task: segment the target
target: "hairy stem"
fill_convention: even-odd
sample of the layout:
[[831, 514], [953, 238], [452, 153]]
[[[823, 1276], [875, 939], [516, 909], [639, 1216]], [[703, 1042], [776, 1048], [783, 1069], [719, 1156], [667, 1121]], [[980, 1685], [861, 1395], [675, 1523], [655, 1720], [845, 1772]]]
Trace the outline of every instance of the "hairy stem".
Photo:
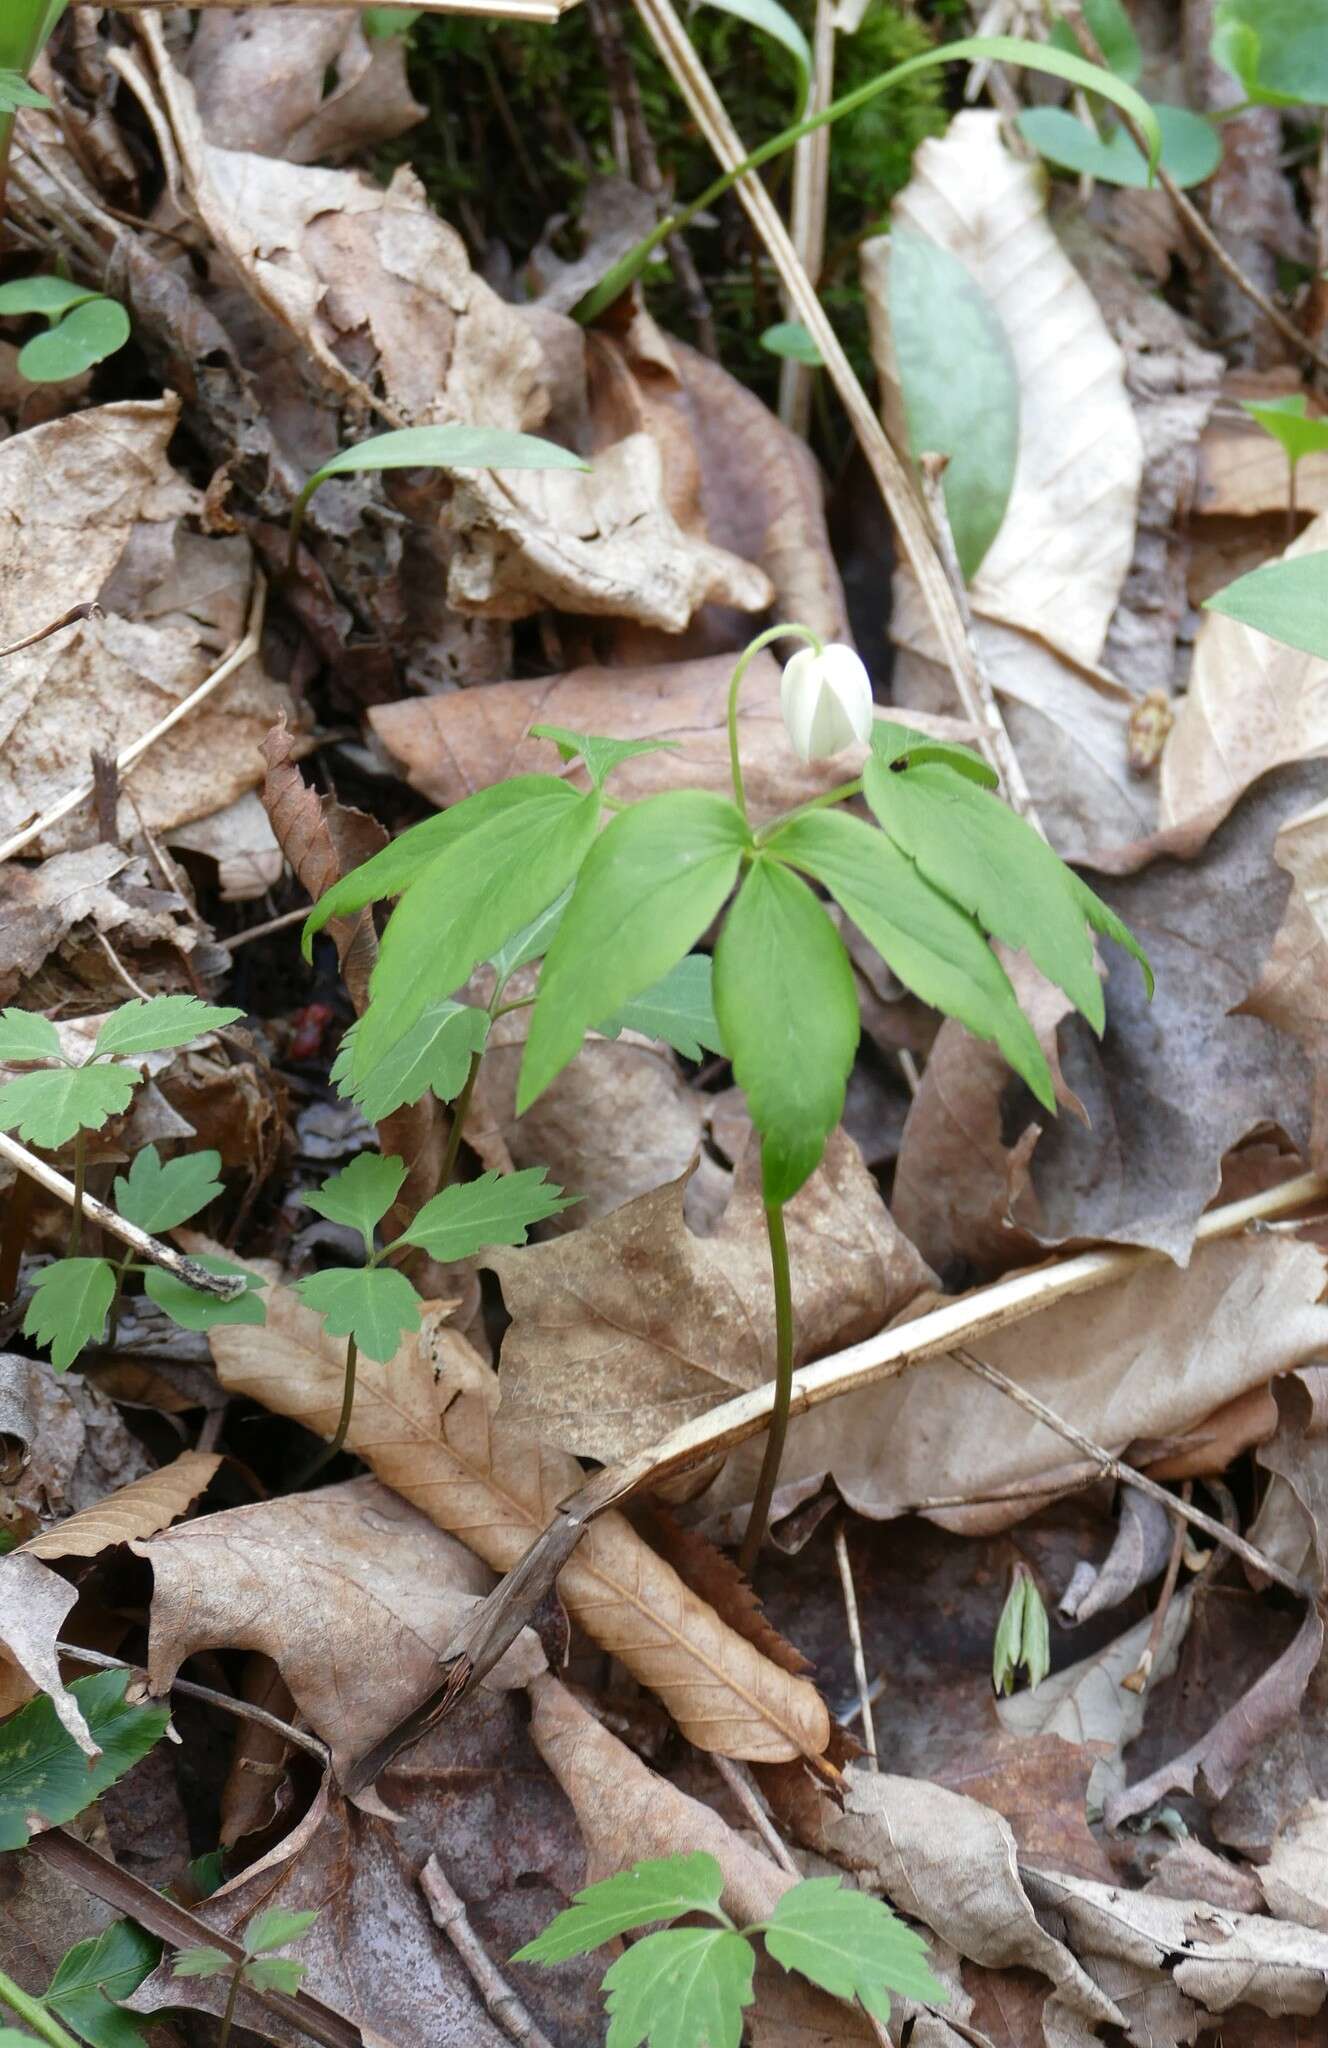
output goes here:
[[788, 1427], [793, 1375], [793, 1321], [791, 1274], [783, 1205], [766, 1203], [764, 1211], [769, 1245], [776, 1318], [776, 1362], [774, 1396], [762, 1465], [739, 1558], [740, 1568], [750, 1579], [767, 1530], [770, 1509], [780, 1469]]
[[758, 653], [777, 640], [787, 637], [800, 638], [819, 655], [823, 650], [821, 639], [810, 629], [796, 623], [772, 626], [751, 641], [739, 657], [732, 674], [728, 695], [727, 720], [731, 773], [735, 801], [746, 819], [747, 810], [740, 755], [738, 728], [738, 702], [741, 685], [749, 666]]
[[243, 1975], [246, 1958], [241, 1958], [236, 1963], [231, 1975], [226, 2004], [223, 2012], [218, 2037], [217, 2048], [228, 2048], [238, 1994]]
[[79, 2048], [79, 2044], [48, 2011], [42, 2003], [23, 1991], [4, 1971], [0, 1970], [0, 2002], [8, 2006], [52, 2048]]
[[339, 1454], [345, 1445], [353, 1410], [357, 1377], [358, 1349], [355, 1338], [352, 1334], [347, 1340], [342, 1406], [334, 1435], [293, 1483], [292, 1491], [300, 1491]]
[[73, 1201], [66, 1255], [70, 1258], [77, 1256], [81, 1245], [84, 1212], [83, 1205], [86, 1177], [86, 1132], [80, 1129], [74, 1141]]

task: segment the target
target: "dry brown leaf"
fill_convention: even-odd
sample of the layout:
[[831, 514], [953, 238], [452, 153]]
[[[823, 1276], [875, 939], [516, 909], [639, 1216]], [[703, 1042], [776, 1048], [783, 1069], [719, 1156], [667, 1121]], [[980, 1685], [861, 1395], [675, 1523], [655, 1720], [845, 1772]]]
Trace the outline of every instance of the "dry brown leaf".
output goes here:
[[126, 1427], [114, 1405], [73, 1371], [57, 1379], [44, 1363], [6, 1352], [0, 1355], [0, 1443], [23, 1448], [0, 1467], [0, 1527], [21, 1541], [54, 1520], [93, 1507], [112, 1491], [151, 1473], [146, 1452]]
[[1144, 1889], [1170, 1899], [1197, 1901], [1235, 1912], [1256, 1913], [1263, 1909], [1264, 1899], [1258, 1875], [1213, 1852], [1191, 1835], [1170, 1844], [1157, 1863]]
[[101, 1754], [76, 1701], [61, 1679], [57, 1647], [61, 1626], [78, 1599], [77, 1589], [34, 1558], [19, 1553], [0, 1558], [0, 1712], [9, 1713], [37, 1689], [47, 1694], [63, 1727], [90, 1760]]
[[207, 818], [174, 828], [164, 838], [170, 849], [197, 852], [216, 862], [218, 894], [223, 902], [252, 901], [262, 897], [280, 882], [284, 869], [283, 857], [259, 797], [251, 791]]
[[[348, 1447], [364, 1458], [383, 1482], [464, 1541], [499, 1573], [515, 1565], [583, 1475], [575, 1460], [550, 1448], [537, 1451], [506, 1428], [497, 1407], [497, 1380], [469, 1346], [432, 1312], [419, 1339], [410, 1339], [388, 1366], [362, 1361]], [[781, 1670], [721, 1622], [638, 1537], [622, 1516], [612, 1512], [592, 1524], [558, 1582], [571, 1615], [662, 1699], [685, 1734], [700, 1747], [736, 1756], [777, 1760], [822, 1753], [829, 1738], [829, 1715], [813, 1687]], [[344, 1348], [287, 1290], [267, 1288], [267, 1327], [217, 1329], [210, 1338], [222, 1383], [324, 1435], [336, 1424], [344, 1373]]]
[[1257, 1880], [1268, 1908], [1275, 1917], [1328, 1934], [1328, 1803], [1316, 1800], [1298, 1811], [1280, 1832], [1268, 1862], [1259, 1870]]
[[1098, 1760], [1092, 1748], [1047, 1731], [1017, 1738], [1002, 1730], [988, 1743], [975, 1745], [934, 1773], [934, 1781], [991, 1809], [1008, 1821], [1021, 1859], [1079, 1875], [1112, 1880], [1116, 1872], [1087, 1823], [1087, 1789]]
[[131, 864], [130, 856], [117, 847], [101, 842], [94, 846], [54, 856], [34, 867], [6, 861], [0, 871], [0, 1001], [10, 1002], [72, 929], [89, 919], [97, 931], [111, 933], [134, 917], [129, 905], [108, 885]]
[[1282, 920], [1255, 987], [1238, 1007], [1240, 1013], [1260, 1017], [1300, 1043], [1315, 1072], [1310, 1147], [1311, 1162], [1320, 1166], [1328, 1161], [1328, 802], [1284, 823], [1277, 834], [1273, 851], [1275, 862], [1291, 875], [1293, 885]]
[[168, 1464], [123, 1487], [66, 1520], [38, 1533], [22, 1546], [23, 1553], [42, 1558], [92, 1558], [111, 1546], [155, 1534], [185, 1513], [210, 1482], [223, 1461], [219, 1454], [188, 1450]]
[[[1252, 784], [1271, 769], [1328, 752], [1328, 665], [1218, 612], [1206, 613], [1198, 633], [1188, 688], [1162, 756], [1160, 774], [1160, 823], [1178, 852], [1193, 854]], [[1328, 513], [1321, 514], [1286, 551], [1283, 560], [1328, 551]]]
[[1081, 1562], [1057, 1605], [1061, 1620], [1079, 1624], [1125, 1600], [1139, 1587], [1148, 1585], [1166, 1567], [1173, 1547], [1173, 1523], [1170, 1514], [1157, 1498], [1127, 1484], [1121, 1491], [1118, 1526], [1110, 1551], [1099, 1566], [1086, 1559]]
[[[266, 765], [262, 801], [282, 853], [313, 903], [349, 870], [368, 860], [388, 843], [386, 831], [363, 812], [320, 797], [302, 778], [297, 765], [298, 743], [283, 723], [265, 734], [261, 747]], [[378, 952], [371, 910], [365, 909], [354, 918], [332, 919], [327, 929], [336, 944], [341, 973], [358, 1014], [368, 1001], [368, 979]]]
[[[684, 1182], [666, 1185], [577, 1232], [522, 1250], [489, 1251], [483, 1261], [497, 1272], [513, 1321], [502, 1342], [501, 1378], [504, 1417], [536, 1438], [608, 1462], [642, 1448], [724, 1399], [773, 1376], [774, 1322], [756, 1146], [749, 1146], [730, 1204], [712, 1235], [695, 1237], [683, 1220]], [[798, 1364], [872, 1335], [931, 1283], [932, 1275], [889, 1216], [856, 1148], [841, 1130], [832, 1136], [821, 1167], [787, 1209]]]
[[412, 97], [406, 74], [407, 39], [399, 36], [368, 38], [358, 16], [334, 8], [301, 10], [288, 16], [257, 11], [238, 17], [228, 10], [202, 13], [188, 55], [187, 72], [197, 94], [199, 114], [210, 141], [230, 150], [246, 150], [305, 163], [341, 157], [390, 141], [423, 118], [427, 110]]
[[1312, 1364], [1278, 1379], [1273, 1388], [1279, 1422], [1275, 1434], [1257, 1453], [1257, 1462], [1272, 1476], [1250, 1531], [1250, 1540], [1269, 1557], [1321, 1586], [1328, 1578], [1328, 1367]]

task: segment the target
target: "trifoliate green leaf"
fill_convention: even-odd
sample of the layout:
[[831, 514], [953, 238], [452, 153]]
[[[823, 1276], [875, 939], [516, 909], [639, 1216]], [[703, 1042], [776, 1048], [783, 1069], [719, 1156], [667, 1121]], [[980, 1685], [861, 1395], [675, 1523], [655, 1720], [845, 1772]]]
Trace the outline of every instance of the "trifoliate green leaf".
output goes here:
[[51, 1021], [39, 1013], [11, 1007], [0, 1011], [0, 1062], [18, 1062], [63, 1058], [59, 1034]]
[[261, 1281], [242, 1267], [212, 1254], [195, 1254], [196, 1262], [212, 1273], [222, 1277], [240, 1275], [246, 1279], [246, 1292], [228, 1301], [194, 1288], [160, 1268], [150, 1267], [144, 1276], [144, 1293], [181, 1328], [204, 1332], [220, 1326], [261, 1325], [266, 1321]]
[[912, 994], [963, 1023], [973, 1034], [993, 1041], [1046, 1107], [1054, 1112], [1055, 1096], [1051, 1075], [1033, 1029], [1020, 1008], [1010, 981], [975, 920], [928, 882], [892, 841], [862, 820], [842, 811], [818, 810], [794, 819], [770, 839], [769, 850], [820, 880]]
[[700, 938], [730, 892], [749, 833], [743, 816], [729, 800], [708, 792], [686, 789], [649, 798], [616, 815], [586, 856], [574, 893], [546, 957], [521, 1070], [516, 1111], [521, 1114], [579, 1049], [586, 1032], [657, 982]]
[[551, 943], [573, 893], [572, 884], [565, 891], [491, 955], [490, 962], [499, 985], [505, 983], [518, 968], [544, 955]]
[[589, 1886], [574, 1895], [573, 1902], [534, 1939], [513, 1956], [512, 1961], [554, 1964], [590, 1951], [618, 1935], [694, 1912], [715, 1912], [725, 1884], [718, 1860], [704, 1851], [691, 1853], [638, 1862], [627, 1870]]
[[623, 1006], [613, 1018], [594, 1027], [605, 1037], [616, 1038], [624, 1028], [661, 1040], [686, 1057], [699, 1062], [704, 1050], [724, 1052], [713, 1003], [713, 962], [707, 954], [686, 954], [659, 981]]
[[1277, 641], [1328, 660], [1328, 549], [1276, 560], [1236, 579], [1205, 602], [1205, 609], [1224, 614]]
[[552, 776], [541, 793], [475, 827], [433, 862], [403, 896], [385, 929], [371, 983], [371, 1004], [356, 1030], [351, 1070], [358, 1084], [407, 1032], [432, 1002], [455, 996], [474, 970], [566, 889], [593, 843], [599, 819], [599, 796], [582, 794]]
[[318, 1910], [291, 1911], [273, 1907], [257, 1914], [247, 1923], [242, 1941], [248, 1954], [255, 1955], [287, 1946], [304, 1935], [320, 1916]]
[[24, 1319], [24, 1333], [49, 1350], [52, 1364], [58, 1372], [69, 1368], [87, 1344], [101, 1337], [115, 1290], [115, 1273], [106, 1259], [79, 1257], [59, 1260], [41, 1270], [34, 1278], [34, 1291]]
[[489, 1171], [469, 1182], [450, 1185], [422, 1207], [398, 1242], [419, 1246], [442, 1264], [465, 1258], [486, 1247], [525, 1244], [528, 1227], [573, 1205], [580, 1198], [564, 1196], [559, 1188], [546, 1182], [546, 1168], [530, 1168], [510, 1174]]
[[130, 1673], [114, 1669], [77, 1680], [69, 1687], [102, 1754], [92, 1765], [60, 1723], [49, 1696], [39, 1696], [0, 1726], [0, 1852], [25, 1846], [34, 1820], [56, 1826], [71, 1820], [137, 1763], [164, 1733], [170, 1717], [166, 1707], [127, 1705], [124, 1697]]
[[128, 1002], [105, 1019], [98, 1034], [93, 1054], [137, 1055], [184, 1046], [203, 1034], [220, 1029], [243, 1018], [242, 1009], [210, 1005], [193, 996], [180, 994]]
[[548, 739], [555, 744], [563, 761], [569, 763], [577, 759], [582, 760], [595, 788], [602, 788], [607, 778], [617, 766], [628, 759], [662, 750], [678, 748], [679, 742], [660, 739], [625, 741], [603, 736], [581, 734], [552, 724], [538, 724], [529, 728], [529, 737]]
[[142, 2048], [146, 2021], [122, 2010], [118, 2002], [128, 1998], [149, 1975], [161, 1957], [161, 1944], [134, 1923], [123, 1919], [106, 1928], [99, 1936], [76, 1943], [62, 1958], [42, 2002], [55, 2017], [94, 2048]]
[[945, 2004], [949, 1995], [927, 1967], [927, 1944], [880, 1900], [867, 1893], [845, 1889], [837, 1877], [806, 1879], [781, 1896], [764, 1934], [767, 1951], [786, 1969], [795, 1970], [832, 1995], [850, 2002], [856, 1997], [867, 2011], [883, 2022], [888, 2019], [891, 1991], [917, 2001]]
[[720, 1928], [673, 1929], [648, 1936], [632, 1946], [605, 1974], [603, 1984], [610, 2021], [605, 2048], [719, 2048], [740, 2048], [744, 2009], [753, 2003], [754, 1952], [748, 1941], [735, 1932]]
[[372, 1269], [327, 1269], [297, 1282], [295, 1290], [306, 1305], [322, 1316], [329, 1334], [353, 1336], [360, 1351], [370, 1358], [386, 1364], [394, 1357], [404, 1333], [420, 1328], [420, 1301], [407, 1276], [388, 1267]]
[[218, 1176], [221, 1164], [220, 1153], [211, 1149], [182, 1155], [163, 1163], [154, 1145], [147, 1145], [136, 1155], [127, 1176], [116, 1176], [113, 1187], [113, 1202], [122, 1218], [157, 1236], [189, 1220], [224, 1191]]
[[298, 1991], [307, 1967], [297, 1959], [268, 1957], [248, 1964], [245, 1970], [245, 1980], [255, 1991], [276, 1991], [291, 1995]]
[[368, 1257], [372, 1255], [374, 1230], [395, 1202], [408, 1171], [400, 1156], [383, 1157], [368, 1152], [357, 1155], [348, 1166], [329, 1178], [319, 1190], [302, 1194], [301, 1201], [319, 1214], [361, 1233]]
[[998, 786], [999, 777], [978, 752], [958, 743], [944, 742], [893, 719], [877, 716], [873, 721], [871, 744], [873, 754], [889, 769], [899, 763], [907, 767], [930, 761], [940, 761], [985, 788], [993, 789]]
[[174, 1958], [173, 1974], [182, 1977], [206, 1978], [219, 1975], [234, 1968], [234, 1961], [223, 1951], [214, 1947], [202, 1946], [179, 1951]]
[[367, 1121], [377, 1124], [399, 1108], [417, 1103], [429, 1090], [442, 1102], [453, 1102], [465, 1084], [472, 1055], [482, 1051], [490, 1027], [488, 1012], [475, 1006], [446, 1000], [429, 1007], [410, 1031], [399, 1041], [357, 1087], [352, 1081], [354, 1027], [345, 1035], [332, 1071], [333, 1082], [356, 1101]]
[[837, 930], [805, 881], [770, 858], [755, 859], [726, 919], [716, 947], [714, 993], [721, 1033], [761, 1142], [765, 1202], [780, 1205], [798, 1191], [820, 1161], [827, 1137], [842, 1115], [847, 1079], [859, 1039], [859, 1015], [852, 969]]
[[81, 1130], [99, 1131], [111, 1117], [124, 1113], [142, 1076], [125, 1066], [86, 1066], [79, 1068], [52, 1068], [21, 1074], [0, 1086], [0, 1130], [17, 1130], [22, 1141], [50, 1151], [66, 1144]]

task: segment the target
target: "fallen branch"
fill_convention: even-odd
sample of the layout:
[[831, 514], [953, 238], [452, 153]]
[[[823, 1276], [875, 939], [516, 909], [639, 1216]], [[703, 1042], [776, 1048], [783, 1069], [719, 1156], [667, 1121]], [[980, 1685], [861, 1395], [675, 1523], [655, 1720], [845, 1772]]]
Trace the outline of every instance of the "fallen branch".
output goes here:
[[77, 604], [61, 616], [38, 629], [19, 641], [0, 650], [0, 660], [6, 659], [17, 653], [40, 643], [73, 624], [89, 620], [95, 621], [104, 618], [105, 614], [101, 606], [94, 601]]
[[[293, 1746], [303, 1749], [326, 1768], [328, 1763], [327, 1747], [315, 1737], [282, 1720], [262, 1707], [214, 1688], [176, 1676], [171, 1680], [170, 1689], [213, 1706], [235, 1717], [263, 1727]], [[61, 1642], [55, 1644], [60, 1657], [99, 1669], [125, 1670], [147, 1684], [149, 1675], [146, 1669], [109, 1655]]]
[[436, 1856], [431, 1854], [420, 1873], [419, 1882], [435, 1924], [451, 1943], [475, 1985], [492, 2020], [522, 2048], [553, 2048], [549, 2041], [511, 1986], [506, 1982], [469, 1922], [465, 1904], [453, 1889]]

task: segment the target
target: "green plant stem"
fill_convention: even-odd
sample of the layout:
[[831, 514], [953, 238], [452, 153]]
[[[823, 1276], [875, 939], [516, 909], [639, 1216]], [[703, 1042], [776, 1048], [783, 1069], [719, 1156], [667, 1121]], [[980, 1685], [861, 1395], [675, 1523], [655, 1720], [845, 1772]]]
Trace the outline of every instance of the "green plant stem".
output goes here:
[[52, 2048], [79, 2048], [79, 2044], [48, 2011], [42, 2003], [23, 1991], [4, 1971], [0, 1970], [0, 2001], [8, 2006]]
[[864, 787], [862, 777], [824, 793], [780, 815], [756, 832], [756, 845], [765, 845], [777, 832], [807, 813], [842, 803], [862, 793]]
[[80, 1249], [84, 1217], [83, 1204], [86, 1176], [86, 1132], [80, 1129], [75, 1138], [74, 1147], [73, 1204], [66, 1256], [72, 1258], [77, 1256]]
[[767, 1204], [764, 1211], [769, 1246], [776, 1317], [776, 1362], [774, 1399], [761, 1469], [739, 1557], [740, 1569], [750, 1579], [764, 1539], [788, 1430], [793, 1371], [793, 1317], [790, 1266], [783, 1204]]
[[0, 1229], [0, 1306], [8, 1306], [16, 1299], [23, 1252], [26, 1246], [29, 1225], [36, 1198], [37, 1184], [28, 1174], [16, 1173], [4, 1213], [3, 1225]]
[[735, 802], [746, 820], [747, 810], [740, 755], [738, 727], [738, 702], [741, 685], [749, 666], [758, 653], [777, 640], [787, 637], [802, 638], [818, 655], [824, 650], [820, 638], [808, 628], [795, 622], [771, 627], [751, 641], [739, 657], [732, 674], [728, 695], [727, 720], [731, 773]]
[[133, 1247], [128, 1247], [115, 1270], [115, 1289], [109, 1313], [108, 1326], [107, 1349], [114, 1349], [118, 1330], [118, 1323], [123, 1297], [124, 1284], [128, 1273], [134, 1265]]
[[238, 1994], [248, 1957], [239, 1959], [232, 1971], [226, 2004], [223, 2013], [217, 2041], [217, 2048], [228, 2048]]
[[292, 1491], [300, 1491], [339, 1454], [345, 1445], [353, 1410], [357, 1377], [358, 1349], [355, 1337], [351, 1334], [347, 1340], [342, 1406], [334, 1435], [297, 1477], [292, 1486]]
[[440, 1172], [438, 1193], [449, 1186], [456, 1167], [466, 1120], [477, 1079], [483, 1054], [482, 1049], [472, 1052], [465, 1083], [453, 1107], [451, 1125]]

